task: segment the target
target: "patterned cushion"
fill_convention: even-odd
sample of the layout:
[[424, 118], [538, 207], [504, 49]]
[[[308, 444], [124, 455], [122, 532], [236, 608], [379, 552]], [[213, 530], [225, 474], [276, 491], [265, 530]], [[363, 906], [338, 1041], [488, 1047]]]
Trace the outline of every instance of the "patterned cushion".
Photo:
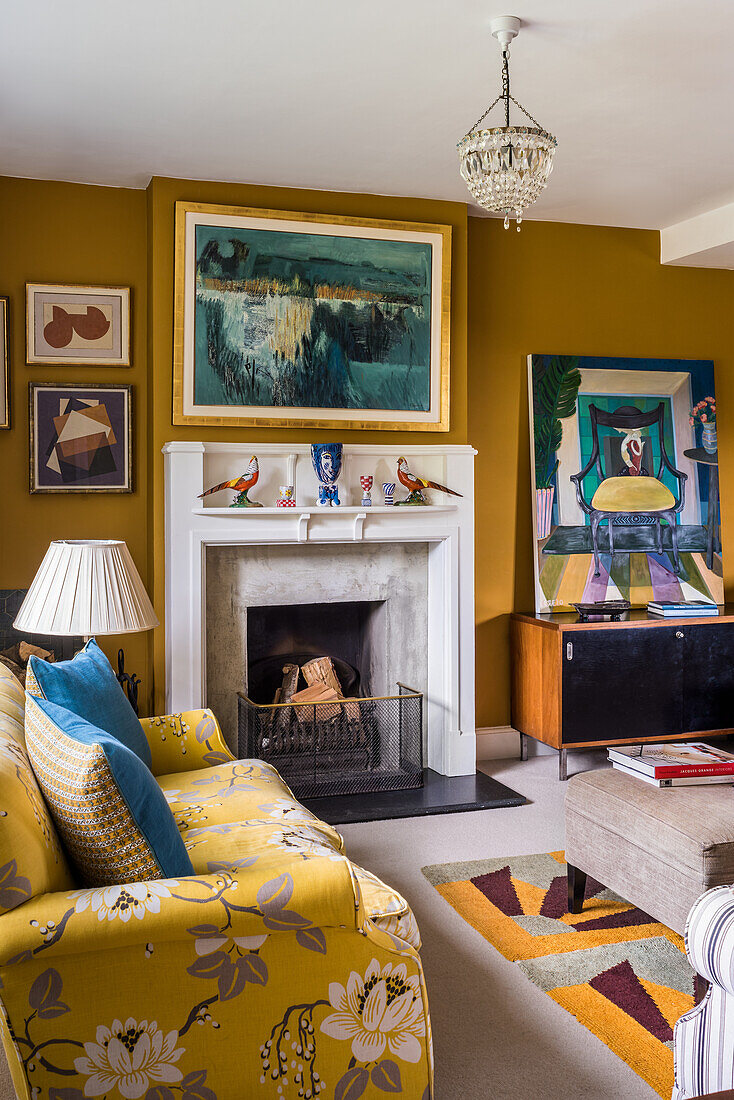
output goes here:
[[102, 730], [96, 728], [81, 717], [53, 703], [26, 694], [25, 740], [32, 766], [70, 856], [87, 885], [106, 885], [190, 875], [194, 871], [168, 805], [152, 774], [133, 752]]
[[71, 888], [76, 884], [60, 845], [57, 833], [28, 760], [23, 733], [23, 689], [7, 668], [0, 666], [0, 914], [18, 906], [35, 896]]
[[150, 768], [151, 755], [147, 740], [141, 729], [140, 723], [123, 691], [107, 658], [92, 638], [70, 661], [50, 663], [31, 656], [29, 660], [26, 689], [30, 694], [44, 698], [80, 716], [97, 728], [115, 738], [133, 752]]

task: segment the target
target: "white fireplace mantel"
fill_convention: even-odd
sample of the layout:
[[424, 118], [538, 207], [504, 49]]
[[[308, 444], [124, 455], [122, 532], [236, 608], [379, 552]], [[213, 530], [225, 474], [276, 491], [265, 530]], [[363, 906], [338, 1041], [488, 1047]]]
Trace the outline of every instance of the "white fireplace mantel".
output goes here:
[[[307, 444], [171, 442], [165, 445], [166, 641], [166, 694], [169, 713], [206, 706], [206, 551], [209, 546], [261, 546], [359, 542], [376, 546], [393, 542], [428, 544], [428, 682], [425, 690], [427, 714], [427, 765], [446, 776], [475, 773], [474, 644], [474, 448], [456, 445], [344, 445], [339, 508], [317, 508], [317, 484]], [[455, 489], [462, 497], [447, 497], [429, 490], [430, 504], [425, 507], [384, 507], [380, 484], [396, 480], [397, 457], [404, 454], [415, 473]], [[256, 509], [232, 509], [223, 506], [224, 493], [199, 500], [206, 488], [242, 473], [254, 453], [260, 461], [260, 480], [249, 496], [266, 506]], [[297, 507], [284, 510], [273, 507], [281, 484], [295, 484]], [[362, 508], [359, 476], [372, 473], [374, 507]], [[402, 486], [398, 483], [395, 497], [400, 499]]]

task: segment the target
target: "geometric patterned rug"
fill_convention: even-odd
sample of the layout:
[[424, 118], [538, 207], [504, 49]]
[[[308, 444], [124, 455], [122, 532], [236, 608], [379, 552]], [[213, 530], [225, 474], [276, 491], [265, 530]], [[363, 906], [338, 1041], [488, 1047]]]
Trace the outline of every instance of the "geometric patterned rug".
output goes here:
[[435, 865], [422, 868], [423, 874], [454, 909], [506, 958], [517, 963], [524, 974], [620, 1057], [662, 1097], [669, 1097], [673, 1086], [672, 1024], [694, 1005], [693, 972], [685, 957], [682, 937], [588, 877], [582, 914], [568, 914], [565, 853], [554, 853]]

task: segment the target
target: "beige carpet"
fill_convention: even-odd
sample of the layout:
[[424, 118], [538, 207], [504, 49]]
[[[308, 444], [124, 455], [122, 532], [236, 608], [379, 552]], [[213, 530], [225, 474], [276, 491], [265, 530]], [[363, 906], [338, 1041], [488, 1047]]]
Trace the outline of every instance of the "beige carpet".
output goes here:
[[[436, 1063], [436, 1100], [608, 1100], [613, 1096], [629, 1100], [656, 1100], [655, 1094], [632, 1070], [485, 942], [483, 938], [450, 909], [420, 872], [424, 865], [560, 849], [564, 847], [563, 804], [565, 784], [558, 783], [556, 755], [532, 758], [528, 761], [489, 761], [483, 769], [531, 799], [530, 805], [474, 813], [344, 826], [343, 831], [351, 857], [395, 885], [413, 904], [424, 940], [423, 956], [431, 1005]], [[570, 771], [602, 764], [604, 752], [570, 755]], [[5, 1065], [0, 1068], [0, 1100], [15, 1098]]]

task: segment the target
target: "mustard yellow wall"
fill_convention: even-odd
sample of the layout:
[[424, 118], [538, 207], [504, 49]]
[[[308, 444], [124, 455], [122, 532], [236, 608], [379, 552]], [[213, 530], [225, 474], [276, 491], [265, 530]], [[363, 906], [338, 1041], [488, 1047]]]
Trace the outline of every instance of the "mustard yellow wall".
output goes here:
[[[0, 293], [11, 296], [11, 431], [0, 431], [3, 519], [0, 535], [0, 587], [27, 587], [52, 537], [124, 537], [163, 619], [163, 443], [174, 438], [311, 440], [310, 430], [172, 427], [171, 420], [174, 202], [178, 199], [381, 218], [450, 223], [453, 228], [453, 272], [451, 432], [442, 439], [477, 446], [477, 719], [480, 726], [502, 725], [510, 721], [508, 627], [509, 612], [533, 605], [526, 354], [540, 352], [714, 359], [717, 374], [725, 578], [729, 594], [734, 587], [734, 552], [726, 554], [734, 528], [734, 433], [727, 430], [728, 417], [734, 416], [734, 273], [660, 266], [658, 234], [652, 232], [532, 222], [519, 235], [494, 220], [468, 218], [464, 204], [410, 199], [154, 178], [146, 191], [0, 178]], [[127, 496], [28, 495], [28, 381], [72, 382], [127, 381], [134, 384], [134, 494]], [[26, 281], [112, 283], [133, 287], [133, 368], [25, 367], [24, 286]], [[162, 627], [150, 635], [124, 639], [130, 665], [144, 676], [143, 707], [163, 705], [164, 639]], [[359, 433], [318, 431], [321, 438], [352, 440]], [[390, 432], [358, 435], [376, 442], [397, 438]], [[422, 433], [403, 433], [398, 439], [424, 441]], [[112, 657], [121, 639], [110, 639], [107, 648]]]
[[504, 230], [500, 221], [469, 218], [469, 259], [468, 438], [477, 449], [477, 725], [502, 725], [510, 722], [508, 624], [510, 611], [534, 608], [526, 354], [553, 353], [633, 357], [712, 358], [716, 371], [725, 582], [730, 599], [734, 585], [734, 272], [660, 266], [658, 232], [526, 221], [520, 233]]
[[[465, 204], [415, 199], [155, 178], [148, 187], [149, 327], [150, 390], [149, 441], [150, 469], [149, 521], [150, 541], [149, 575], [152, 579], [152, 599], [162, 620], [164, 600], [163, 521], [163, 461], [160, 447], [172, 439], [313, 441], [315, 431], [308, 429], [173, 427], [171, 423], [171, 402], [174, 265], [174, 202], [181, 200], [341, 215], [450, 224], [452, 228], [451, 404], [451, 430], [432, 439], [458, 443], [467, 442], [466, 334], [467, 302], [467, 213]], [[323, 440], [341, 440], [426, 442], [426, 433], [362, 432], [318, 429], [318, 437]], [[163, 707], [164, 631], [154, 632], [155, 701], [157, 708]]]
[[[28, 587], [50, 541], [57, 538], [124, 538], [145, 580], [147, 571], [147, 458], [144, 428], [147, 412], [146, 201], [142, 191], [0, 177], [0, 295], [10, 296], [11, 430], [0, 430], [0, 588]], [[125, 382], [133, 384], [134, 492], [129, 495], [29, 494], [28, 382], [71, 383]], [[132, 368], [25, 366], [25, 282], [131, 285], [133, 318]], [[148, 657], [149, 639], [141, 635], [102, 642], [112, 658], [122, 643], [128, 656], [128, 666], [144, 677], [143, 700], [152, 685]]]

